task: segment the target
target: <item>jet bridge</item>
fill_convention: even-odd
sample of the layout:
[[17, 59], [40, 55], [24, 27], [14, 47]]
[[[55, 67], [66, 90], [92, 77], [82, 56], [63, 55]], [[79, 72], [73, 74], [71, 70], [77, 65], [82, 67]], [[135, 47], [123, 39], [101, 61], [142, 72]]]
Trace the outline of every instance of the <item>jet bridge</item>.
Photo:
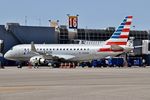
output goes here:
[[27, 42], [22, 38], [22, 37], [17, 34], [16, 36], [15, 32], [14, 27], [19, 27], [21, 25], [18, 23], [7, 23], [5, 27], [6, 31], [11, 34], [18, 43], [18, 44], [22, 44]]

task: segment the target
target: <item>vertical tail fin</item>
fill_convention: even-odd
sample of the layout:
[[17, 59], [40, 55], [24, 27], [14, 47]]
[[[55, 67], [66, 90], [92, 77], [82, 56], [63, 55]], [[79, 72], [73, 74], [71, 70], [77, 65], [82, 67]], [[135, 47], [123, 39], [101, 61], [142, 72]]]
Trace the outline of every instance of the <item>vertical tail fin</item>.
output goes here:
[[104, 43], [107, 45], [126, 45], [128, 40], [130, 29], [132, 21], [133, 16], [132, 18], [132, 16], [129, 16], [125, 17], [125, 18], [118, 28], [112, 35], [110, 38], [111, 39], [109, 39]]

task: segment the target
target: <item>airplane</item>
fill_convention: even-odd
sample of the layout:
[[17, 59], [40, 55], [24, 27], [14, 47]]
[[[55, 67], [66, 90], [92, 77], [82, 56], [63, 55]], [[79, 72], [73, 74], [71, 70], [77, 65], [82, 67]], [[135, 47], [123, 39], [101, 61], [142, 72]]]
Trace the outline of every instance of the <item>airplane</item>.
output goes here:
[[98, 45], [97, 44], [93, 45], [83, 44], [34, 44], [32, 41], [31, 44], [22, 44], [14, 46], [9, 50], [5, 53], [4, 58], [9, 60], [18, 61], [28, 61], [33, 65], [38, 65], [46, 63], [47, 60], [51, 60], [62, 59], [72, 61], [89, 61], [95, 59], [99, 59], [107, 57], [112, 57], [125, 53], [129, 52], [135, 48], [132, 46], [127, 45], [128, 40], [129, 36], [130, 29], [132, 21], [133, 16], [126, 16], [123, 21], [117, 29], [112, 35], [109, 39], [103, 42]]

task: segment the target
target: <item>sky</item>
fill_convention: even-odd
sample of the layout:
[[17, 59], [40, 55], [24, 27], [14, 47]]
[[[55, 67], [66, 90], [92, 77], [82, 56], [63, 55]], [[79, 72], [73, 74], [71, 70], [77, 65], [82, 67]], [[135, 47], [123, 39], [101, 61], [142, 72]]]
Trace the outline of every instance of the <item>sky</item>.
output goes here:
[[150, 0], [0, 0], [0, 25], [4, 25], [8, 22], [16, 22], [22, 24], [20, 25], [25, 25], [25, 15], [26, 17], [28, 26], [49, 26], [49, 21], [47, 20], [59, 20], [59, 24], [67, 25], [68, 19], [67, 14], [74, 15], [78, 14], [79, 16], [79, 28], [83, 28], [100, 29], [112, 26], [117, 27], [121, 23], [125, 16], [130, 15], [134, 16], [133, 17], [133, 25], [132, 29], [146, 30], [150, 30]]

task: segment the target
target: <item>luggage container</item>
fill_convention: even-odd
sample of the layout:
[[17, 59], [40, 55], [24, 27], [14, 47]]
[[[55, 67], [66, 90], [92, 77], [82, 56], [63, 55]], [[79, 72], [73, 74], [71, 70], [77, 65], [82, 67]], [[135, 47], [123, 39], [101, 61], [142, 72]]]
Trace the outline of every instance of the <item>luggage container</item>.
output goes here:
[[89, 62], [82, 62], [78, 65], [84, 68], [85, 67], [91, 67], [91, 63]]
[[116, 57], [107, 59], [108, 61], [108, 66], [111, 67], [123, 67], [124, 65], [124, 58], [121, 58]]
[[91, 65], [91, 66], [96, 67], [106, 67], [107, 65], [105, 61], [105, 59], [100, 59], [98, 60], [92, 60]]
[[143, 60], [142, 57], [129, 57], [128, 60], [128, 67], [135, 66], [139, 66], [140, 67], [144, 66]]

